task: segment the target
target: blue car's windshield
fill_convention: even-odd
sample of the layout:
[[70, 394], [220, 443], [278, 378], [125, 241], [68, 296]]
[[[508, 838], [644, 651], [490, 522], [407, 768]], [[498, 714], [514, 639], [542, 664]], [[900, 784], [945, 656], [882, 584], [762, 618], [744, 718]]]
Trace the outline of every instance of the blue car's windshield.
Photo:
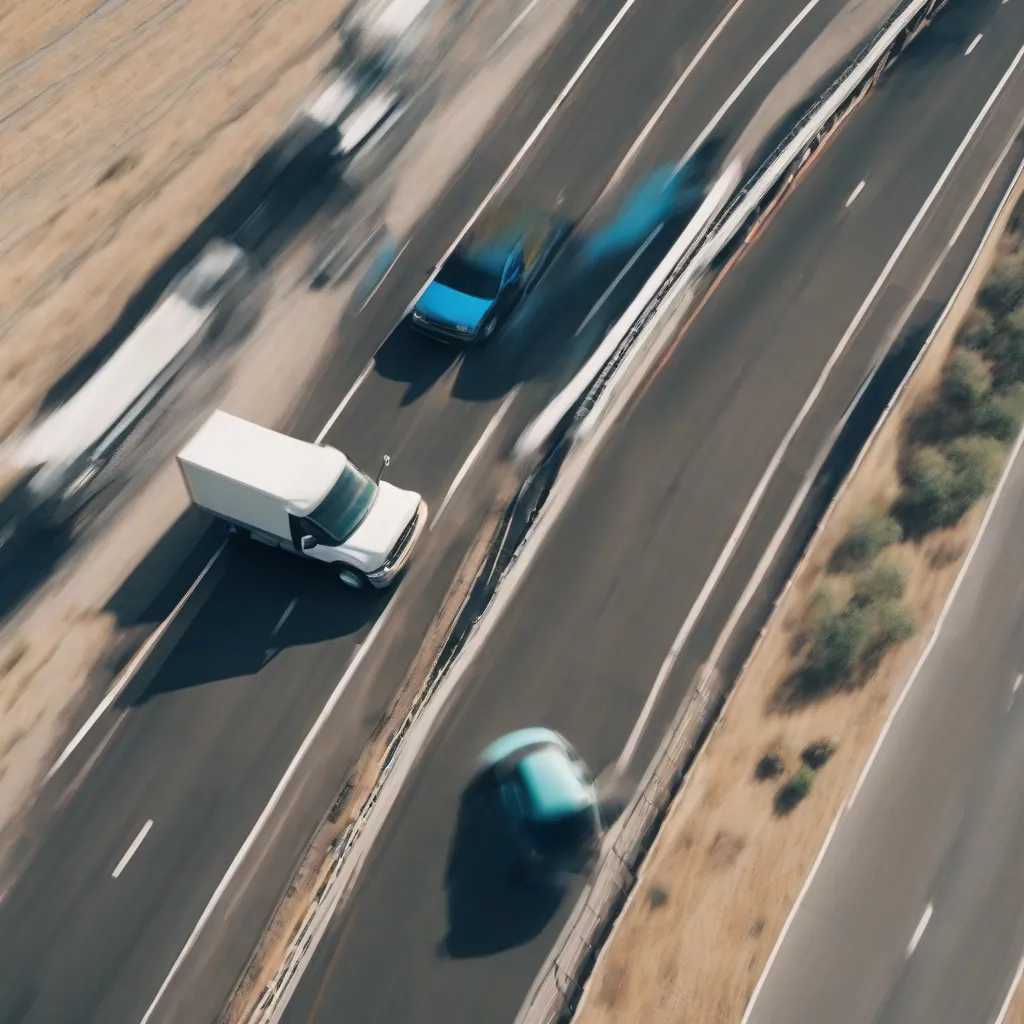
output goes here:
[[442, 266], [436, 277], [437, 282], [462, 294], [482, 299], [493, 299], [497, 297], [501, 285], [500, 278], [491, 272], [471, 262], [461, 252], [455, 252]]
[[378, 487], [372, 480], [349, 463], [327, 495], [307, 518], [337, 544], [341, 544], [350, 537], [366, 518], [377, 496]]

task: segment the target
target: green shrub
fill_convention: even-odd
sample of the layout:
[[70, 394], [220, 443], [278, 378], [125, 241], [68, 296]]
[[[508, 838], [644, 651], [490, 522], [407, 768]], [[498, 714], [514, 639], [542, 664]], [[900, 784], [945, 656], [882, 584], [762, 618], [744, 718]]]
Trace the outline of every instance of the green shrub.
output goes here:
[[856, 581], [852, 601], [857, 605], [864, 608], [885, 602], [896, 601], [903, 597], [906, 590], [906, 573], [900, 566], [890, 562], [884, 562], [873, 567], [860, 575]]
[[1015, 439], [1024, 421], [1024, 383], [1019, 382], [1011, 386], [1005, 393], [990, 396], [979, 411], [977, 417], [977, 428], [980, 433], [1004, 443], [1009, 443]]
[[803, 800], [809, 795], [813, 787], [815, 772], [806, 762], [797, 771], [779, 790], [776, 795], [775, 803], [776, 813], [783, 815], [788, 814]]
[[998, 324], [986, 350], [985, 355], [993, 360], [993, 379], [997, 388], [1005, 388], [1024, 379], [1024, 307], [1018, 306]]
[[1016, 257], [1005, 257], [996, 264], [982, 288], [979, 295], [981, 303], [997, 318], [1006, 317], [1024, 298], [1024, 264]]
[[996, 331], [996, 324], [994, 318], [988, 310], [980, 307], [973, 307], [963, 321], [958, 336], [959, 343], [968, 348], [986, 353], [992, 343]]
[[916, 632], [916, 625], [910, 614], [902, 603], [896, 600], [882, 602], [875, 608], [874, 623], [871, 640], [869, 646], [871, 655], [878, 658], [888, 650], [908, 640]]
[[831, 758], [835, 752], [836, 746], [831, 740], [823, 739], [809, 744], [801, 753], [800, 757], [803, 763], [815, 772], [821, 769]]
[[869, 637], [869, 621], [863, 609], [851, 604], [822, 618], [813, 631], [804, 667], [804, 681], [812, 695], [824, 692], [847, 680], [865, 650]]
[[848, 571], [863, 567], [873, 561], [886, 547], [899, 542], [903, 539], [903, 531], [898, 521], [890, 515], [881, 515], [866, 513], [855, 519], [846, 535], [836, 547], [830, 560], [830, 566], [833, 571]]
[[967, 415], [973, 415], [989, 395], [992, 385], [992, 376], [986, 361], [976, 352], [969, 349], [959, 349], [954, 351], [945, 366], [940, 388], [940, 393], [945, 404], [955, 410]]
[[1000, 470], [1003, 450], [993, 437], [971, 436], [958, 439], [942, 450], [925, 445], [911, 453], [904, 471], [904, 490], [899, 503], [899, 510], [904, 522], [912, 531], [923, 532], [954, 525], [996, 484]]
[[768, 752], [761, 757], [755, 767], [755, 778], [760, 781], [765, 781], [777, 778], [782, 775], [785, 769], [785, 764], [781, 755], [777, 752]]
[[958, 439], [947, 447], [947, 457], [954, 470], [954, 505], [962, 508], [957, 520], [994, 488], [999, 479], [1003, 458], [1002, 448], [996, 440], [989, 437], [971, 436]]

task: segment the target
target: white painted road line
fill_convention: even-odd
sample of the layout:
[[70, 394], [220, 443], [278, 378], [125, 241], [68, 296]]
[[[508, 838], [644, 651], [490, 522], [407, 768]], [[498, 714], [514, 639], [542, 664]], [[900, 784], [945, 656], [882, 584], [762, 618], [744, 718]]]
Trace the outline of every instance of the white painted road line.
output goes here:
[[342, 399], [315, 439], [315, 444], [321, 444], [326, 436], [359, 388], [373, 370], [375, 360], [371, 359]]
[[814, 8], [820, 0], [810, 0], [807, 4], [748, 72], [713, 117], [676, 166], [677, 170], [687, 163], [707, 140], [732, 106], [750, 83]]
[[175, 977], [224, 895], [244, 861], [276, 809], [285, 791], [321, 730], [365, 658], [382, 632], [395, 605], [391, 602], [371, 629], [363, 643], [357, 647], [346, 670], [278, 783], [265, 807], [219, 883], [190, 935], [142, 1019], [142, 1024], [146, 1024], [152, 1017], [160, 1001]]
[[491, 436], [502, 420], [517, 394], [519, 389], [518, 384], [505, 398], [476, 443], [456, 475], [430, 525], [431, 531], [436, 525], [444, 511], [472, 466], [483, 450]]
[[294, 597], [286, 607], [276, 624], [271, 635], [275, 637], [288, 619], [296, 607], [298, 599]]
[[133, 841], [111, 874], [115, 880], [120, 876], [126, 866], [141, 845], [153, 825], [153, 820], [151, 819], [146, 821]]
[[1022, 680], [1024, 680], [1024, 673], [1018, 673], [1016, 676], [1012, 686], [1012, 693], [1016, 695], [1016, 693], [1020, 687]]
[[362, 313], [393, 270], [402, 255], [405, 251], [408, 245], [407, 240], [399, 249], [382, 275], [362, 302], [357, 311], [357, 315]]
[[[1019, 987], [1024, 976], [1024, 957], [1022, 957], [1005, 997], [1002, 1006], [993, 1024], [1003, 1024], [1008, 1014], [1014, 995]], [[1003, 0], [1004, 4], [1008, 0]]]
[[865, 187], [866, 183], [863, 179], [854, 189], [847, 200], [844, 207], [849, 208], [857, 198]]
[[605, 290], [574, 333], [574, 337], [580, 335], [596, 314], [653, 241], [662, 230], [664, 224], [658, 224], [615, 277], [611, 283]]
[[618, 771], [624, 771], [633, 755], [662, 690], [681, 651], [733, 556], [795, 436], [817, 401], [833, 371], [891, 275], [901, 256], [919, 228], [993, 106], [1024, 57], [1024, 46], [1018, 52], [963, 138], [876, 280], [826, 364], [763, 474], [681, 627], [661, 667], [635, 726], [617, 762]]
[[211, 569], [227, 545], [226, 537], [206, 564], [198, 576], [168, 616], [147, 639], [119, 675], [110, 689], [93, 712], [65, 748], [43, 779], [45, 784], [63, 765], [106, 711], [107, 711], [126, 688], [140, 666], [146, 659]]
[[979, 33], [970, 44], [965, 52], [965, 56], [971, 54], [981, 40], [983, 35]]
[[[649, 135], [690, 76], [727, 26], [744, 2], [744, 0], [735, 0], [735, 2], [716, 26], [681, 74], [639, 134], [614, 172], [602, 192], [598, 202], [615, 187], [639, 152]], [[819, 0], [811, 0], [812, 6]]]
[[933, 913], [933, 903], [928, 903], [908, 944], [905, 954], [908, 959], [912, 956], [918, 945], [929, 923]]

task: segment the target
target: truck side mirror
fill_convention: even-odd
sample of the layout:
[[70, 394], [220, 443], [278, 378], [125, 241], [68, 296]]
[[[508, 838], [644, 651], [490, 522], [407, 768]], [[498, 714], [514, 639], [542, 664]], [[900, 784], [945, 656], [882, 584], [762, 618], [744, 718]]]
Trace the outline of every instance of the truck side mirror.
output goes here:
[[384, 471], [390, 464], [390, 456], [386, 453], [383, 457], [381, 465], [376, 477], [376, 481], [378, 484]]
[[305, 551], [309, 551], [317, 546], [317, 542], [313, 536], [307, 534], [302, 537], [300, 542], [301, 550]]

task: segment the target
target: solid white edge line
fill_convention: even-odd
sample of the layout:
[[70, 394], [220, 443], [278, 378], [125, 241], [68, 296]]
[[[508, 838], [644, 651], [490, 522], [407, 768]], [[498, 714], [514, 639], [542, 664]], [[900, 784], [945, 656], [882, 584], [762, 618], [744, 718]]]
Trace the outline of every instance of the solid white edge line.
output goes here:
[[252, 847], [274, 812], [292, 778], [367, 654], [372, 648], [387, 622], [394, 604], [390, 603], [372, 627], [363, 643], [357, 647], [346, 670], [315, 721], [274, 790], [255, 824], [226, 871], [142, 1019], [141, 1024], [147, 1024], [167, 990], [241, 866]]
[[153, 825], [153, 820], [149, 819], [142, 827], [124, 854], [112, 873], [112, 878], [117, 879], [140, 846]]
[[661, 667], [635, 726], [617, 761], [617, 770], [622, 771], [631, 759], [668, 677], [683, 647], [731, 560], [777, 471], [783, 461], [796, 434], [818, 399], [832, 373], [892, 272], [896, 264], [918, 229], [1024, 55], [1022, 46], [988, 98], [879, 275], [826, 364], [763, 474], [682, 625]]
[[519, 385], [516, 385], [504, 399], [484, 430], [457, 473], [443, 499], [428, 529], [433, 529], [471, 468], [483, 450], [490, 438], [501, 422], [519, 390]]
[[54, 776], [77, 748], [102, 716], [125, 690], [139, 668], [162, 637], [223, 552], [229, 541], [225, 538], [171, 612], [150, 635], [122, 671], [100, 702], [57, 759], [44, 777], [44, 784]]
[[[613, 173], [599, 197], [598, 204], [614, 189], [645, 143], [651, 132], [657, 124], [682, 87], [731, 21], [745, 0], [736, 0], [686, 66], [672, 87], [642, 129]], [[814, 6], [820, 0], [810, 0], [810, 5]]]
[[[998, 1014], [993, 1024], [1004, 1024], [1006, 1018], [1009, 1012], [1011, 1003], [1024, 975], [1024, 957], [1022, 957], [1017, 968]], [[1004, 4], [1008, 0], [1003, 0]]]
[[642, 255], [661, 231], [665, 225], [658, 224], [634, 253], [605, 290], [591, 309], [573, 335], [578, 336], [586, 327]]
[[741, 1020], [741, 1024], [748, 1024], [752, 1012], [760, 992], [794, 919], [797, 909], [802, 903], [811, 885], [830, 846], [844, 812], [843, 807], [833, 820], [823, 843], [819, 850], [811, 869], [798, 894], [797, 899], [784, 924], [777, 941], [770, 954], [764, 970], [760, 976]]
[[925, 908], [913, 933], [908, 943], [905, 953], [906, 958], [910, 958], [915, 951], [931, 919], [934, 909], [933, 905], [930, 901]]

